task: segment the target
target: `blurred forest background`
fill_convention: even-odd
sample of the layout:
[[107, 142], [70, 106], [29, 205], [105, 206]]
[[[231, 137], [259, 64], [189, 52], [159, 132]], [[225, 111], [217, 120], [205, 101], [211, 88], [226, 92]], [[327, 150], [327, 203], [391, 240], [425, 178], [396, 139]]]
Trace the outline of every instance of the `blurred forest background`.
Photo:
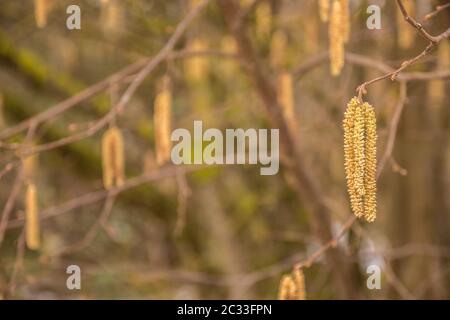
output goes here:
[[[356, 220], [339, 236], [339, 231], [352, 215], [349, 207], [343, 160], [342, 119], [347, 102], [356, 94], [357, 85], [393, 70], [425, 49], [428, 42], [404, 20], [395, 1], [349, 0], [351, 34], [345, 48], [345, 65], [337, 76], [331, 76], [328, 56], [329, 24], [320, 20], [318, 0], [210, 0], [146, 77], [114, 119], [124, 136], [126, 179], [125, 188], [112, 197], [103, 191], [101, 141], [104, 128], [82, 136], [110, 111], [149, 60], [161, 51], [181, 21], [202, 1], [114, 0], [46, 1], [45, 13], [35, 13], [36, 0], [0, 0], [0, 185], [0, 297], [7, 299], [142, 299], [276, 299], [280, 277], [298, 263], [318, 252], [304, 267], [307, 299], [450, 299], [450, 222], [449, 83], [450, 53], [448, 39], [398, 76], [397, 81], [386, 79], [368, 86], [364, 98], [375, 107], [378, 126], [378, 159], [385, 153], [391, 125], [398, 121], [392, 153], [388, 154], [378, 182], [378, 218], [372, 223]], [[172, 127], [192, 130], [193, 120], [203, 120], [204, 128], [282, 128], [270, 106], [280, 71], [291, 74], [294, 102], [294, 141], [281, 139], [282, 148], [298, 156], [283, 162], [277, 176], [260, 176], [259, 165], [188, 166], [158, 165], [155, 159], [154, 101], [164, 74], [169, 76], [173, 85]], [[41, 243], [38, 250], [27, 249], [24, 238], [26, 185], [23, 175], [23, 149], [37, 145], [33, 176], [39, 207]], [[423, 17], [448, 1], [404, 0], [409, 12], [434, 36], [449, 28], [450, 8], [425, 21]], [[75, 102], [63, 112], [43, 118], [35, 126], [29, 122], [17, 132], [4, 131], [63, 102]], [[66, 267], [73, 264], [81, 267], [82, 290], [66, 289]], [[74, 3], [81, 7], [81, 30], [66, 29], [66, 7]], [[368, 290], [366, 266], [376, 263], [382, 270], [381, 290]], [[369, 4], [380, 5], [382, 29], [370, 30], [365, 26]], [[321, 245], [333, 235], [340, 241], [321, 250]], [[122, 74], [116, 72], [131, 65], [135, 66]], [[83, 98], [78, 94], [87, 88], [89, 93]], [[81, 133], [80, 139], [63, 140]]]

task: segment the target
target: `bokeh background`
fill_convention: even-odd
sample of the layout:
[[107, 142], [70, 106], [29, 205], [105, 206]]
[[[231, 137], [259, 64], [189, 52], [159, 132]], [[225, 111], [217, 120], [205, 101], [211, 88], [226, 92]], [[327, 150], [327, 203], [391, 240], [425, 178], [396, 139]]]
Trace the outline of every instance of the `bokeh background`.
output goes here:
[[[102, 190], [101, 131], [79, 141], [38, 153], [34, 174], [40, 213], [67, 208], [63, 213], [41, 220], [41, 249], [28, 250], [23, 242], [24, 188], [22, 184], [13, 204], [0, 247], [0, 297], [12, 299], [276, 299], [280, 277], [322, 245], [311, 222], [311, 202], [318, 200], [297, 192], [295, 177], [282, 165], [276, 176], [260, 176], [259, 165], [233, 165], [198, 167], [186, 172], [155, 164], [153, 104], [162, 75], [170, 75], [173, 87], [172, 127], [192, 129], [193, 120], [202, 120], [205, 128], [269, 128], [272, 123], [246, 65], [236, 54], [237, 46], [227, 24], [220, 1], [210, 0], [175, 46], [174, 52], [203, 51], [202, 55], [181, 55], [163, 60], [148, 76], [116, 119], [125, 139], [127, 178], [148, 174], [157, 177], [118, 194], [107, 220], [86, 238], [98, 221], [104, 206], [103, 199], [69, 209], [70, 201]], [[406, 103], [399, 122], [394, 149], [378, 181], [378, 217], [374, 223], [355, 222], [339, 241], [336, 250], [344, 267], [320, 256], [305, 272], [307, 299], [365, 298], [370, 299], [446, 299], [450, 298], [449, 81], [408, 81]], [[302, 152], [302, 168], [316, 184], [330, 219], [330, 232], [336, 234], [350, 216], [343, 164], [342, 120], [345, 107], [359, 84], [383, 74], [377, 63], [393, 67], [421, 52], [428, 43], [400, 17], [395, 1], [350, 1], [351, 36], [345, 50], [348, 56], [340, 76], [331, 77], [328, 60], [329, 24], [320, 21], [318, 1], [270, 0], [234, 1], [247, 16], [245, 31], [265, 71], [267, 81], [274, 84], [281, 69], [293, 74], [297, 146]], [[0, 0], [0, 132], [59, 103], [138, 60], [154, 56], [165, 45], [178, 24], [198, 1], [117, 0], [49, 1], [45, 25], [36, 26], [35, 0]], [[32, 144], [46, 144], [85, 130], [108, 112], [132, 80], [126, 78], [37, 127]], [[389, 127], [399, 98], [399, 83], [388, 79], [370, 85], [365, 99], [375, 107], [378, 124], [378, 155], [384, 154]], [[7, 167], [19, 159], [26, 131], [1, 140], [0, 209], [4, 210], [16, 178], [17, 168]], [[450, 69], [448, 39], [406, 72], [430, 72]], [[418, 22], [437, 5], [448, 1], [406, 0]], [[423, 24], [431, 34], [439, 34], [448, 28], [449, 8]], [[66, 289], [66, 266], [76, 264], [82, 269], [82, 290]], [[382, 30], [369, 30], [366, 26], [367, 6], [374, 3], [381, 7]], [[81, 30], [66, 29], [66, 7], [72, 3], [81, 7]], [[366, 267], [372, 263], [381, 267], [382, 289], [368, 290]], [[345, 273], [346, 284], [333, 281], [338, 273]]]

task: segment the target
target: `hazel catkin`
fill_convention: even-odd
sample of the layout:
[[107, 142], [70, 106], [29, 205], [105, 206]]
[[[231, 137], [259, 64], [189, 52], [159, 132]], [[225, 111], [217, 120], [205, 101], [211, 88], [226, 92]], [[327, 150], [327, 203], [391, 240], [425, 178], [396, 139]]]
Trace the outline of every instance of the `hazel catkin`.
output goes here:
[[119, 186], [123, 184], [125, 179], [124, 165], [124, 145], [122, 133], [118, 127], [113, 126], [104, 133], [102, 140], [102, 158], [103, 180], [104, 188], [109, 189], [114, 186]]
[[334, 0], [332, 6], [328, 32], [329, 34], [329, 49], [330, 71], [333, 76], [338, 76], [341, 72], [344, 65], [344, 44], [345, 40], [342, 28], [343, 20], [343, 12], [341, 2], [338, 0]]
[[306, 300], [306, 295], [304, 275], [302, 269], [298, 268], [294, 268], [291, 274], [287, 274], [283, 275], [280, 281], [278, 296], [278, 300]]
[[166, 75], [162, 80], [161, 86], [154, 103], [154, 122], [155, 134], [156, 156], [158, 165], [162, 165], [170, 159], [171, 143], [170, 137], [171, 133], [171, 118], [172, 98], [170, 78]]
[[32, 250], [37, 250], [40, 246], [40, 234], [39, 217], [37, 199], [37, 190], [35, 184], [29, 181], [27, 184], [25, 199], [26, 226], [25, 232], [26, 234], [25, 240], [28, 248]]
[[348, 103], [343, 122], [344, 136], [344, 150], [345, 170], [350, 203], [353, 213], [359, 218], [363, 217], [369, 222], [373, 222], [376, 217], [376, 143], [377, 139], [376, 126], [376, 119], [375, 112], [372, 106], [366, 102], [362, 103], [355, 97]]

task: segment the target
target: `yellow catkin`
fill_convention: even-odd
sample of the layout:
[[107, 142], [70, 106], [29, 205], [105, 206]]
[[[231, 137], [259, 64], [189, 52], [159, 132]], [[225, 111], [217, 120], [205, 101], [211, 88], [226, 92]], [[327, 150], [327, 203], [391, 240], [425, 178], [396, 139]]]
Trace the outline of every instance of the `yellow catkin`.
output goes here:
[[354, 184], [355, 190], [359, 196], [364, 196], [365, 192], [364, 185], [364, 179], [365, 157], [365, 135], [364, 133], [365, 125], [364, 111], [362, 106], [358, 105], [355, 110], [354, 119], [353, 137], [354, 159], [355, 168], [353, 173], [354, 177]]
[[295, 288], [295, 283], [291, 275], [283, 275], [280, 282], [278, 295], [278, 299], [281, 300], [293, 300], [295, 295], [296, 287]]
[[296, 289], [295, 296], [295, 300], [306, 300], [306, 295], [305, 280], [303, 271], [299, 268], [295, 268], [292, 274]]
[[342, 13], [341, 2], [338, 0], [334, 0], [332, 5], [332, 9], [331, 14], [329, 25], [329, 49], [330, 69], [332, 76], [338, 76], [341, 72], [344, 65], [344, 39], [342, 31]]
[[[416, 32], [405, 20], [401, 11], [397, 8], [397, 26], [398, 44], [402, 49], [406, 49], [410, 48], [414, 41]], [[403, 0], [402, 2], [408, 14], [413, 17], [415, 16], [415, 0]]]
[[32, 182], [27, 183], [25, 204], [26, 218], [26, 243], [28, 248], [32, 250], [37, 250], [40, 246], [40, 236], [39, 217], [37, 199], [37, 191], [36, 187]]
[[277, 91], [278, 101], [283, 111], [283, 115], [288, 123], [289, 130], [294, 134], [297, 132], [298, 126], [294, 111], [295, 105], [294, 95], [293, 88], [293, 82], [292, 75], [288, 72], [282, 72], [278, 75], [277, 86]]
[[330, 0], [319, 0], [318, 2], [319, 8], [319, 12], [320, 20], [323, 22], [328, 22], [329, 18]]
[[345, 113], [343, 122], [344, 136], [344, 159], [347, 184], [351, 207], [354, 214], [358, 217], [363, 217], [369, 222], [375, 221], [376, 215], [376, 143], [377, 139], [376, 126], [376, 119], [375, 112], [372, 106], [366, 102], [361, 104], [355, 96], [348, 104]]
[[119, 128], [113, 126], [106, 131], [103, 136], [102, 141], [102, 158], [103, 178], [103, 182], [105, 189], [109, 189], [113, 186], [119, 186], [123, 184], [125, 179], [125, 174], [124, 169], [125, 165], [124, 158], [124, 143], [122, 134]]
[[[209, 61], [205, 56], [197, 55], [184, 60], [184, 67], [186, 76], [188, 81], [192, 83], [197, 83], [205, 80], [209, 70]], [[208, 49], [206, 42], [202, 39], [195, 38], [189, 41], [186, 50], [196, 52], [204, 51]]]
[[156, 97], [154, 104], [154, 122], [155, 134], [156, 156], [158, 165], [162, 165], [170, 159], [171, 145], [170, 134], [171, 136], [171, 119], [172, 97], [170, 80], [166, 75], [162, 81], [160, 90]]
[[270, 44], [270, 58], [271, 66], [276, 69], [279, 69], [285, 66], [285, 57], [287, 45], [287, 37], [284, 31], [278, 30], [273, 33]]
[[341, 1], [342, 15], [342, 21], [341, 25], [344, 43], [346, 43], [349, 41], [351, 28], [351, 18], [350, 11], [349, 0], [339, 0]]
[[364, 186], [365, 190], [364, 203], [364, 217], [369, 222], [373, 222], [376, 217], [376, 152], [376, 143], [377, 139], [376, 124], [376, 118], [374, 108], [367, 103], [364, 103], [365, 127], [365, 167]]
[[38, 28], [44, 28], [47, 24], [47, 20], [49, 9], [50, 4], [50, 0], [35, 0], [34, 3], [34, 8], [35, 18], [36, 24]]
[[257, 7], [255, 11], [256, 34], [256, 37], [260, 40], [264, 40], [268, 39], [271, 31], [272, 25], [272, 12], [270, 3], [267, 1], [265, 1], [260, 3]]
[[351, 206], [352, 210], [356, 216], [360, 217], [363, 215], [362, 206], [360, 202], [360, 197], [355, 191], [354, 173], [355, 167], [353, 135], [355, 113], [359, 103], [357, 99], [353, 98], [349, 103], [345, 112], [344, 117], [343, 123], [344, 133], [344, 150], [345, 166], [345, 170], [350, 201]]

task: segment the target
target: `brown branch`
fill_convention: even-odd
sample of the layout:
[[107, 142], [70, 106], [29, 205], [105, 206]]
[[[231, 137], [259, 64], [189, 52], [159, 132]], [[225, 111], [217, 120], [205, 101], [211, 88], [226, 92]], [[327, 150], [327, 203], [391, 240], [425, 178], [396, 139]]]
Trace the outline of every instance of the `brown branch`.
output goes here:
[[[80, 207], [94, 203], [106, 198], [110, 195], [116, 196], [125, 191], [139, 186], [146, 183], [174, 176], [177, 169], [186, 173], [202, 169], [204, 166], [191, 166], [182, 168], [178, 168], [175, 166], [168, 166], [156, 172], [153, 172], [126, 180], [122, 186], [113, 188], [109, 190], [101, 190], [90, 192], [67, 201], [62, 204], [42, 210], [40, 214], [40, 220], [44, 221], [50, 218], [58, 216], [69, 212]], [[21, 227], [24, 223], [24, 218], [22, 217], [9, 221], [7, 229]]]
[[0, 132], [0, 139], [4, 139], [21, 131], [26, 129], [32, 122], [37, 125], [62, 113], [96, 94], [109, 88], [112, 83], [116, 82], [141, 69], [118, 102], [107, 115], [86, 131], [76, 136], [80, 139], [90, 136], [99, 130], [113, 118], [115, 114], [123, 109], [137, 89], [152, 70], [170, 54], [174, 47], [198, 13], [205, 7], [209, 0], [204, 0], [190, 11], [178, 25], [174, 32], [165, 45], [152, 59], [143, 59], [125, 68], [94, 85], [84, 90], [78, 94], [50, 108], [45, 111], [14, 126], [6, 129]]
[[[11, 191], [5, 205], [3, 209], [2, 214], [0, 221], [0, 246], [2, 244], [9, 219], [10, 215], [12, 211], [22, 185], [23, 180], [24, 176], [24, 165], [22, 161], [17, 170], [16, 177], [12, 186]], [[35, 132], [36, 124], [32, 123], [29, 128], [25, 140], [26, 144], [31, 140]]]
[[112, 192], [109, 192], [106, 197], [103, 208], [98, 218], [84, 236], [81, 240], [73, 244], [63, 248], [57, 252], [52, 254], [51, 258], [57, 257], [79, 251], [85, 248], [90, 245], [95, 238], [100, 228], [106, 225], [106, 223], [109, 218], [111, 214], [116, 197], [116, 194]]
[[436, 36], [432, 36], [425, 30], [421, 24], [417, 22], [414, 18], [409, 15], [404, 6], [401, 0], [396, 0], [398, 6], [406, 22], [408, 23], [417, 30], [419, 34], [429, 41], [429, 43], [426, 47], [421, 53], [414, 57], [410, 59], [403, 62], [400, 67], [386, 74], [366, 82], [357, 87], [358, 97], [362, 102], [362, 96], [367, 93], [366, 87], [369, 85], [384, 79], [389, 78], [392, 80], [395, 80], [401, 71], [414, 64], [428, 54], [434, 47], [438, 45], [441, 41], [450, 37], [450, 28], [440, 34]]

